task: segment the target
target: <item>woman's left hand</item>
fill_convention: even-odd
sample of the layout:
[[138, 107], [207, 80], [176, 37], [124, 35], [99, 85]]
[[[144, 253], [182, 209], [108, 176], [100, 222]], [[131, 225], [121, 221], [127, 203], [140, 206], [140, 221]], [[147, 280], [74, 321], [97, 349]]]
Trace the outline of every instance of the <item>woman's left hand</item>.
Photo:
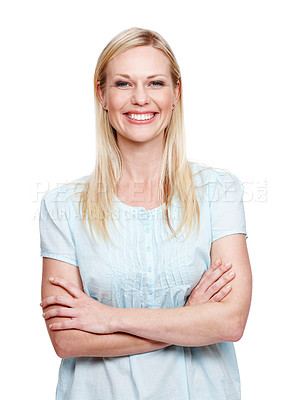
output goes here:
[[114, 319], [116, 309], [113, 307], [105, 305], [87, 295], [72, 283], [61, 278], [56, 277], [54, 278], [49, 278], [51, 284], [59, 286], [64, 289], [73, 297], [57, 295], [45, 298], [40, 304], [43, 309], [49, 306], [59, 305], [64, 307], [57, 307], [44, 312], [43, 317], [47, 320], [54, 317], [69, 317], [70, 319], [66, 321], [53, 323], [49, 325], [49, 328], [53, 330], [62, 330], [75, 329], [100, 334], [114, 333], [115, 331], [112, 327], [112, 322]]

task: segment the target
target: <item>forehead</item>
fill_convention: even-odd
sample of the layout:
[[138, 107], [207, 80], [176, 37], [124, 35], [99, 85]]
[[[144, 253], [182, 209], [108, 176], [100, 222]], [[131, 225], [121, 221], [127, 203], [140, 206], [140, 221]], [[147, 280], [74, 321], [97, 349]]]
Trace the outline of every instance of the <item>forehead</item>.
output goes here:
[[116, 74], [139, 75], [144, 75], [146, 76], [164, 74], [171, 77], [170, 68], [170, 63], [168, 58], [162, 51], [150, 46], [138, 46], [125, 51], [108, 62], [107, 69], [107, 74], [112, 77]]

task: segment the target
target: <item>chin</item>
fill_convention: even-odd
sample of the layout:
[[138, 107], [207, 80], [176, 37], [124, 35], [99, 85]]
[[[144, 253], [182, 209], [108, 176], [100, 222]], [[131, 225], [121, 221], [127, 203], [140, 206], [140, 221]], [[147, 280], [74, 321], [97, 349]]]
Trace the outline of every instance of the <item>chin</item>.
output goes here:
[[143, 133], [139, 132], [141, 133], [134, 135], [125, 135], [121, 134], [122, 137], [127, 139], [133, 142], [144, 143], [142, 142], [147, 142], [156, 138], [161, 135], [163, 135], [163, 133], [157, 133], [151, 134]]

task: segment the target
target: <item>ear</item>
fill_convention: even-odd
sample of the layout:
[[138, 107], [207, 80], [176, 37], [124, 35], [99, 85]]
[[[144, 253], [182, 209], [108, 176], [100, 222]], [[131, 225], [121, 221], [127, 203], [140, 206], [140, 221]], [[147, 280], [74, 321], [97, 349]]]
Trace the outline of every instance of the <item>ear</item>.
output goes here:
[[176, 88], [174, 90], [174, 99], [173, 103], [176, 104], [177, 104], [178, 101], [180, 97], [181, 93], [181, 82], [179, 79], [177, 82]]
[[96, 93], [100, 103], [101, 103], [102, 106], [104, 110], [107, 110], [106, 97], [104, 91], [100, 89], [100, 82], [97, 82]]

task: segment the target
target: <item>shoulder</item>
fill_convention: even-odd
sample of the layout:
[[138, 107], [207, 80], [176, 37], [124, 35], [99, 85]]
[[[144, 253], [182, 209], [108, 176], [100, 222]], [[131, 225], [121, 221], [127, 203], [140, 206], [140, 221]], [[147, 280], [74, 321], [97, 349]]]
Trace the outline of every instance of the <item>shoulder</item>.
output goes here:
[[66, 203], [70, 201], [79, 201], [80, 194], [88, 181], [90, 175], [86, 175], [77, 179], [49, 190], [43, 195], [41, 203], [46, 205], [50, 207], [55, 205], [60, 204]]
[[197, 195], [197, 197], [203, 201], [206, 200], [211, 204], [212, 202], [220, 204], [225, 202], [229, 203], [233, 203], [242, 201], [244, 193], [244, 187], [241, 181], [235, 174], [228, 170], [227, 170], [193, 162], [190, 163], [193, 176], [194, 185]]
[[237, 184], [241, 183], [239, 179], [235, 174], [228, 170], [220, 168], [214, 167], [199, 163], [195, 162], [189, 161], [190, 167], [193, 175], [193, 179], [196, 185], [202, 185], [215, 184], [217, 183], [221, 185], [232, 184], [232, 183]]

